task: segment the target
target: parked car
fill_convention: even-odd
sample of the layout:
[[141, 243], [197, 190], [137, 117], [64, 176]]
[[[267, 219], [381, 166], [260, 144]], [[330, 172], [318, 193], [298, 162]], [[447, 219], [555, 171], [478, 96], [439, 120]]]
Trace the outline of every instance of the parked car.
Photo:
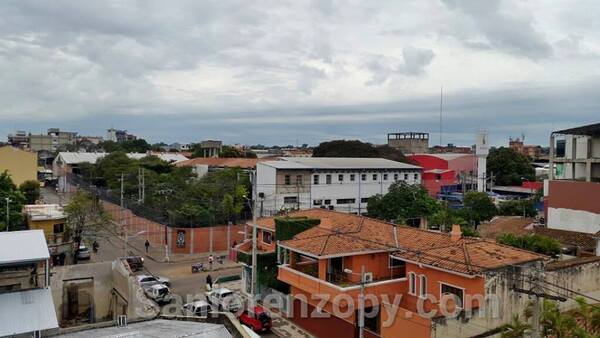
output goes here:
[[81, 244], [77, 252], [77, 259], [80, 260], [88, 260], [91, 258], [91, 254], [89, 249], [83, 244]]
[[258, 332], [269, 331], [272, 327], [272, 321], [271, 317], [267, 311], [263, 307], [259, 306], [254, 306], [254, 313], [249, 312], [248, 310], [244, 310], [239, 317], [239, 321], [244, 325], [250, 327], [253, 331]]
[[171, 301], [173, 297], [169, 288], [161, 284], [154, 284], [144, 289], [146, 296], [151, 299], [160, 304], [172, 302]]
[[144, 262], [144, 258], [139, 256], [126, 256], [128, 257], [123, 257], [127, 262], [129, 266], [132, 271], [137, 271], [142, 269], [143, 267]]
[[183, 305], [184, 314], [185, 313], [190, 313], [197, 316], [206, 317], [212, 310], [212, 309], [211, 305], [207, 302], [202, 300], [198, 300], [191, 303], [187, 303]]
[[219, 311], [224, 310], [234, 312], [238, 311], [242, 305], [240, 297], [230, 290], [226, 288], [217, 288], [212, 290], [205, 293], [207, 301], [212, 304], [218, 307]]
[[138, 283], [143, 287], [147, 287], [156, 284], [161, 284], [166, 286], [169, 287], [171, 286], [170, 279], [165, 277], [154, 276], [148, 275], [138, 275], [137, 278]]

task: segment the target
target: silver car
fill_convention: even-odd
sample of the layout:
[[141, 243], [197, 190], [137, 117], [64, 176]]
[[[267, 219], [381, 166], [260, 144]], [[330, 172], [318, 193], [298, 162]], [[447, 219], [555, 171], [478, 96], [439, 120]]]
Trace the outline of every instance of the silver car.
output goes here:
[[79, 247], [79, 249], [77, 252], [77, 259], [80, 260], [87, 260], [91, 258], [91, 255], [90, 251], [85, 245], [81, 244]]
[[148, 287], [153, 285], [160, 284], [167, 286], [171, 286], [170, 279], [163, 277], [154, 276], [148, 275], [138, 275], [137, 278], [138, 283], [144, 288]]

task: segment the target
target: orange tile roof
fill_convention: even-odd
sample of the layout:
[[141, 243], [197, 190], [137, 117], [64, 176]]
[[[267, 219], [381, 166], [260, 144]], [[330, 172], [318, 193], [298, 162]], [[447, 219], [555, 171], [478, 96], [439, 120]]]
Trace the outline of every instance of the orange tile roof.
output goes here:
[[530, 218], [525, 218], [518, 216], [496, 216], [488, 223], [481, 224], [479, 232], [482, 238], [492, 239], [494, 240], [500, 235], [507, 233], [511, 233], [519, 235], [530, 234], [531, 230], [526, 228], [534, 222], [534, 219]]
[[476, 238], [462, 238], [456, 242], [452, 242], [449, 234], [423, 230], [402, 225], [396, 225], [383, 221], [361, 216], [320, 209], [311, 209], [292, 213], [295, 216], [303, 216], [321, 219], [321, 224], [298, 234], [289, 240], [279, 242], [282, 246], [317, 257], [340, 255], [349, 255], [377, 251], [389, 251], [400, 258], [461, 273], [472, 274], [478, 274], [485, 270], [547, 258], [535, 253]]
[[196, 165], [207, 165], [213, 167], [239, 167], [245, 169], [254, 169], [257, 163], [269, 159], [249, 158], [203, 158], [199, 157], [177, 163], [176, 166], [181, 167], [190, 167]]

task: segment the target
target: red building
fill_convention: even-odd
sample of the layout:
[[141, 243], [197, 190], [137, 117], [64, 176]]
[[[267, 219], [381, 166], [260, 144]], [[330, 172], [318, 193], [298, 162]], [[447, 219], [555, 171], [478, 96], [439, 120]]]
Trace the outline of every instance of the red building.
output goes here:
[[447, 154], [416, 154], [407, 156], [423, 168], [422, 183], [429, 192], [431, 196], [435, 197], [442, 189], [442, 187], [450, 187], [464, 184], [470, 184], [476, 181], [477, 165], [476, 155], [470, 154], [445, 153]]

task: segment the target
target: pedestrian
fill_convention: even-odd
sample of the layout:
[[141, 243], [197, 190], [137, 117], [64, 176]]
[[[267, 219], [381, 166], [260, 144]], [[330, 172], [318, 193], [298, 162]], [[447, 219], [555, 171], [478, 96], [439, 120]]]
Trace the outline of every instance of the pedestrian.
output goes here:
[[210, 274], [209, 273], [206, 277], [206, 283], [208, 287], [208, 291], [212, 290], [212, 287], [213, 283], [212, 278]]
[[146, 253], [148, 253], [148, 252], [150, 245], [149, 240], [148, 242], [147, 238], [144, 244]]
[[210, 254], [208, 258], [209, 268], [212, 272], [213, 263], [214, 259], [212, 254]]

